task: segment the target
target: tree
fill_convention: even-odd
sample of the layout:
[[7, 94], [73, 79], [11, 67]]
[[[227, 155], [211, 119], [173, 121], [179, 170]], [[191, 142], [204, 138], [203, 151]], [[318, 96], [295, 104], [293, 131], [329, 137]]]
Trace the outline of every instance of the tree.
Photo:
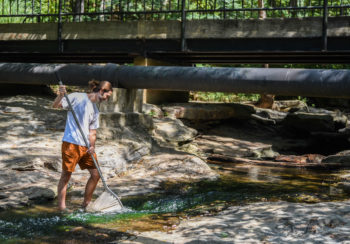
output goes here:
[[81, 21], [81, 14], [84, 13], [85, 7], [85, 5], [84, 0], [75, 0], [73, 4], [72, 10], [73, 10], [74, 15], [73, 17], [74, 21], [78, 22]]

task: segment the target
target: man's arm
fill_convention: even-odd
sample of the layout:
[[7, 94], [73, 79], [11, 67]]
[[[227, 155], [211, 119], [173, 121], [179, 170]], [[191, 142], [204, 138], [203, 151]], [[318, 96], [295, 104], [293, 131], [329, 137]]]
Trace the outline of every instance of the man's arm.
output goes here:
[[65, 92], [66, 94], [66, 89], [64, 85], [60, 85], [59, 88], [59, 90], [57, 96], [54, 101], [52, 105], [53, 108], [62, 108], [62, 100], [64, 97]]
[[89, 140], [90, 146], [89, 150], [91, 153], [95, 153], [95, 145], [97, 134], [97, 130], [95, 129], [90, 129], [89, 132]]

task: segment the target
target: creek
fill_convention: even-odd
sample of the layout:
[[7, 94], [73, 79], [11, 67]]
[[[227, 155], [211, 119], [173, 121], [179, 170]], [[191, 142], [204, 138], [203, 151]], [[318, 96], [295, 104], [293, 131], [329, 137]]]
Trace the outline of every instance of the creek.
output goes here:
[[68, 199], [68, 203], [75, 211], [70, 214], [61, 214], [57, 212], [54, 201], [21, 209], [16, 209], [0, 212], [0, 243], [110, 243], [118, 241], [131, 239], [140, 232], [157, 230], [166, 232], [170, 232], [177, 228], [180, 222], [184, 220], [204, 216], [212, 216], [232, 206], [243, 206], [250, 203], [283, 201], [314, 204], [313, 203], [348, 200], [350, 196], [337, 187], [337, 183], [341, 180], [343, 175], [349, 175], [350, 171], [345, 169], [332, 171], [316, 170], [309, 170], [302, 168], [269, 167], [243, 164], [215, 163], [210, 166], [220, 174], [219, 179], [214, 181], [186, 182], [165, 182], [162, 186], [165, 193], [161, 194], [153, 194], [123, 197], [122, 201], [126, 209], [119, 213], [107, 214], [97, 214], [85, 213], [79, 210], [79, 205], [74, 198]]

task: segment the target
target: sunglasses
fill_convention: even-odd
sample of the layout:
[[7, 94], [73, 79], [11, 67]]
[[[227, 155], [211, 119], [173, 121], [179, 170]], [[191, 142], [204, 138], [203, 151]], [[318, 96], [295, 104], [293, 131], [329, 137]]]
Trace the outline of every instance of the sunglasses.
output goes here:
[[102, 89], [103, 94], [104, 93], [108, 92], [112, 92], [114, 90], [110, 89]]

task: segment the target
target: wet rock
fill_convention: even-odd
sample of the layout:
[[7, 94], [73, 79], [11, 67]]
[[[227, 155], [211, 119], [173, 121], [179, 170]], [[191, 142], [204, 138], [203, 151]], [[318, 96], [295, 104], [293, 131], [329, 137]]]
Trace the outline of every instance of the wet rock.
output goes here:
[[167, 116], [171, 118], [178, 118], [192, 120], [218, 120], [234, 118], [241, 119], [245, 119], [250, 117], [255, 111], [254, 107], [250, 105], [241, 104], [237, 103], [226, 104], [202, 103], [187, 103], [183, 104], [173, 104], [161, 107], [162, 109]]
[[325, 157], [322, 161], [323, 164], [331, 164], [329, 165], [335, 164], [339, 164], [345, 167], [349, 167], [350, 165], [350, 150], [346, 150], [338, 153], [334, 155], [332, 155]]
[[350, 182], [339, 182], [338, 184], [338, 188], [339, 186], [342, 190], [343, 188], [343, 191], [349, 194], [350, 194]]
[[303, 165], [310, 164], [319, 164], [321, 163], [323, 158], [325, 158], [325, 156], [318, 154], [309, 154], [305, 155], [298, 156], [294, 155], [280, 155], [275, 158], [276, 161], [282, 161], [294, 163], [299, 164], [305, 164]]

